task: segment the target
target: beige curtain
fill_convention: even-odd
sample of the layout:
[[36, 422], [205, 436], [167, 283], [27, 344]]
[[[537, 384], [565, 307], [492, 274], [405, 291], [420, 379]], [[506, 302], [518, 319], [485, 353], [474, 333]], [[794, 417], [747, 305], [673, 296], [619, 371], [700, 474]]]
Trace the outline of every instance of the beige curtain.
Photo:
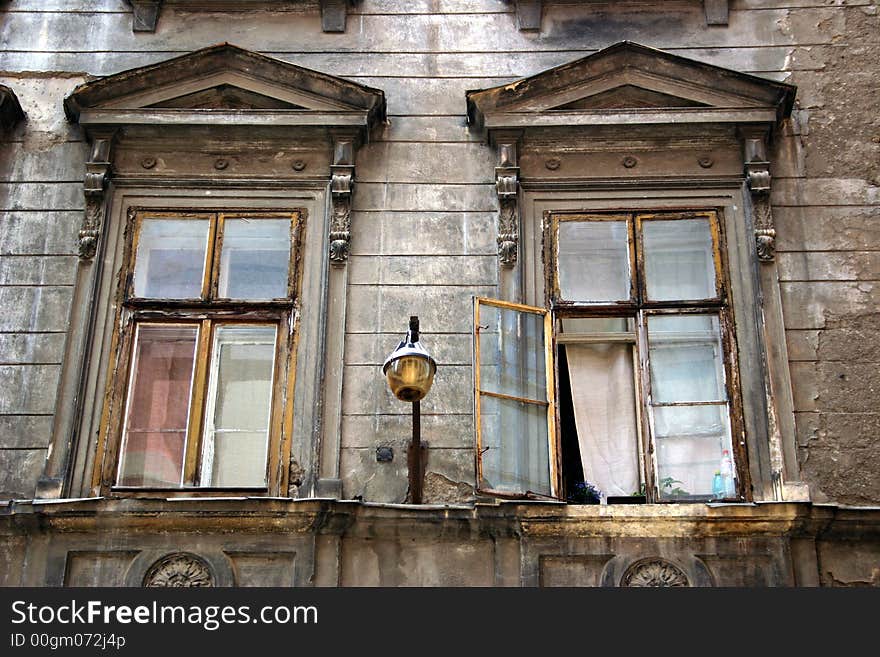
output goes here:
[[606, 495], [629, 495], [639, 489], [639, 468], [637, 448], [634, 383], [632, 367], [632, 346], [628, 344], [608, 343], [604, 344], [571, 344], [566, 347], [576, 425], [585, 479], [597, 486]]

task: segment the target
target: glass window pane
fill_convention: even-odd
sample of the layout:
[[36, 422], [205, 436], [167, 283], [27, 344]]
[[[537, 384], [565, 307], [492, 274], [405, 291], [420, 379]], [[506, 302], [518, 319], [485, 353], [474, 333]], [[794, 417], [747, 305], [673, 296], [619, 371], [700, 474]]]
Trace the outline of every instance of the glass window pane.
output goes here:
[[[656, 447], [655, 451], [658, 471], [658, 484], [663, 499], [685, 498], [690, 495], [709, 497], [734, 497], [736, 484], [733, 475], [729, 412], [726, 404], [715, 405], [652, 407]], [[726, 481], [722, 482], [722, 489], [726, 488], [727, 494], [717, 494], [715, 473], [726, 473]]]
[[288, 295], [288, 275], [290, 256], [290, 219], [236, 218], [226, 218], [224, 224], [219, 285], [219, 297], [238, 299], [268, 299], [283, 298]]
[[714, 315], [653, 315], [648, 317], [648, 337], [651, 377], [652, 403], [712, 401], [722, 401], [727, 399], [719, 319]]
[[210, 399], [207, 413], [206, 434], [203, 448], [202, 485], [219, 487], [242, 486], [263, 486], [266, 482], [266, 463], [270, 418], [276, 330], [274, 326], [224, 325], [215, 330], [209, 388]]
[[610, 318], [563, 318], [559, 320], [561, 324], [562, 333], [567, 334], [613, 333], [624, 333], [633, 331], [633, 322], [632, 318], [620, 317], [614, 317]]
[[492, 306], [480, 305], [480, 385], [482, 390], [541, 401], [547, 400], [544, 324], [544, 315], [515, 310], [498, 308]]
[[709, 220], [705, 218], [672, 220], [646, 220], [642, 222], [643, 247], [648, 298], [655, 301], [672, 300], [693, 300], [717, 297], [715, 277], [714, 249]]
[[550, 480], [547, 410], [545, 406], [497, 398], [480, 394], [481, 444], [481, 456], [482, 476], [480, 488], [515, 493], [533, 492], [544, 495], [551, 495]]
[[168, 299], [197, 298], [201, 296], [210, 224], [209, 219], [179, 219], [147, 218], [142, 222], [138, 239], [134, 278], [134, 296], [144, 298], [159, 298]]
[[630, 264], [627, 221], [560, 221], [558, 232], [558, 276], [560, 293], [563, 299], [573, 301], [617, 301], [630, 299]]
[[597, 486], [606, 495], [631, 495], [639, 491], [640, 484], [634, 374], [633, 369], [633, 345], [624, 343], [598, 343], [594, 344], [570, 344], [563, 347], [567, 361], [578, 441], [585, 480]]
[[198, 329], [194, 326], [141, 325], [137, 327], [129, 389], [118, 484], [125, 486], [181, 486], [194, 359]]

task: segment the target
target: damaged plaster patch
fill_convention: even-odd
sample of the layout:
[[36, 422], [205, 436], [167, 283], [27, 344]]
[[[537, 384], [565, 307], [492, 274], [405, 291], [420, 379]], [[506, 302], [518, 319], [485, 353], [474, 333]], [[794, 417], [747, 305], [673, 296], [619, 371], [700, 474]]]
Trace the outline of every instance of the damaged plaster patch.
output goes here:
[[798, 418], [800, 437], [800, 462], [816, 502], [829, 501], [847, 504], [876, 504], [880, 499], [880, 480], [875, 474], [880, 471], [880, 446], [875, 439], [880, 433], [880, 412], [875, 401], [880, 395], [880, 311], [870, 310], [850, 314], [826, 313], [824, 328], [818, 332], [816, 361], [813, 365], [810, 384], [816, 395], [813, 411]]
[[10, 87], [16, 95], [25, 114], [25, 120], [17, 127], [17, 134], [21, 139], [25, 149], [29, 151], [42, 152], [69, 141], [81, 141], [82, 137], [78, 127], [68, 122], [61, 108], [64, 98], [78, 82], [85, 79], [75, 75], [57, 76], [45, 74], [38, 74], [28, 77], [16, 77], [0, 76], [0, 82]]
[[792, 35], [791, 12], [787, 10], [784, 13], [781, 18], [777, 19], [776, 25], [780, 33], [786, 36], [791, 37]]
[[848, 361], [880, 363], [880, 312], [868, 312], [841, 317], [830, 314], [826, 316], [825, 328], [817, 334], [817, 359], [825, 361]]
[[880, 138], [880, 116], [876, 111], [876, 63], [880, 55], [880, 18], [874, 13], [865, 12], [862, 6], [840, 8], [845, 24], [837, 27], [829, 45], [822, 47], [826, 66], [822, 71], [795, 76], [794, 82], [799, 84], [803, 93], [799, 92], [802, 103], [811, 98], [815, 99], [810, 138], [805, 140], [807, 173], [812, 177], [862, 178], [874, 185], [880, 185]]
[[474, 502], [474, 490], [472, 486], [463, 482], [456, 482], [436, 472], [428, 472], [425, 477], [423, 493], [423, 502], [429, 504], [469, 504]]

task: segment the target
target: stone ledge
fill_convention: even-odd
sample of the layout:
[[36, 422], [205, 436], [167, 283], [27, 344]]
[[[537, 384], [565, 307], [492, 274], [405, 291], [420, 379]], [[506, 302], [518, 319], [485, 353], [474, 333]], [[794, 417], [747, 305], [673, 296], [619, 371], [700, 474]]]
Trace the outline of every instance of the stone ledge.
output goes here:
[[0, 504], [0, 535], [53, 531], [64, 532], [114, 531], [149, 532], [157, 530], [191, 533], [279, 533], [319, 534], [378, 538], [407, 536], [452, 539], [498, 537], [529, 537], [538, 539], [551, 536], [586, 537], [678, 537], [785, 536], [805, 538], [880, 539], [880, 507], [852, 507], [805, 503], [590, 505], [569, 505], [551, 502], [503, 502], [470, 506], [381, 504], [326, 499], [242, 498], [204, 498], [150, 499], [94, 498], [63, 500], [23, 500]]

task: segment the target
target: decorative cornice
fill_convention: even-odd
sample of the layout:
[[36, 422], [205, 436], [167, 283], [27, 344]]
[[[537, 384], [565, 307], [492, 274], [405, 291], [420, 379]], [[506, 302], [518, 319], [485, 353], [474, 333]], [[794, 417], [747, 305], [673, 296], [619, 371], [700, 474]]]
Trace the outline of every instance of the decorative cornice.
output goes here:
[[19, 500], [0, 506], [0, 535], [23, 534], [35, 530], [61, 532], [105, 532], [154, 533], [158, 527], [167, 532], [197, 532], [234, 531], [242, 535], [268, 531], [305, 534], [341, 534], [371, 536], [419, 535], [427, 531], [449, 535], [481, 535], [498, 530], [509, 536], [522, 536], [536, 540], [567, 535], [592, 539], [605, 536], [624, 536], [636, 538], [652, 535], [681, 538], [750, 536], [874, 540], [880, 539], [880, 507], [850, 507], [800, 502], [719, 505], [697, 504], [664, 505], [661, 511], [654, 505], [571, 505], [511, 502], [455, 506], [441, 505], [404, 509], [397, 505], [370, 504], [351, 500], [255, 498], [192, 498], [178, 500], [103, 498], [53, 500], [49, 503]]
[[331, 208], [329, 242], [329, 255], [331, 263], [336, 266], [343, 266], [347, 263], [350, 250], [351, 226], [351, 211], [354, 174], [355, 169], [354, 165], [355, 137], [351, 135], [333, 135], [334, 141], [334, 154], [331, 169], [330, 191], [331, 197]]
[[0, 84], [0, 130], [7, 130], [12, 128], [19, 121], [24, 118], [24, 113], [16, 96], [10, 88]]
[[81, 260], [90, 260], [95, 256], [101, 228], [104, 222], [105, 208], [105, 191], [111, 168], [111, 154], [113, 142], [113, 134], [107, 136], [95, 137], [92, 140], [89, 158], [86, 163], [86, 171], [84, 183], [85, 209], [83, 220], [78, 235], [78, 253]]

